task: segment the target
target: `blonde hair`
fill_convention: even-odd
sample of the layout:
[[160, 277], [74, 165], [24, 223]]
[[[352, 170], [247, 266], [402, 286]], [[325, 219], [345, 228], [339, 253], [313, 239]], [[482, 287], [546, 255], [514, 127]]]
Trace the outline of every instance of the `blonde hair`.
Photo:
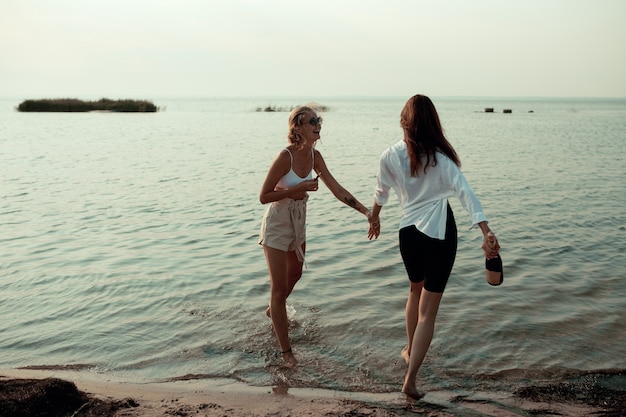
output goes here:
[[299, 148], [301, 148], [307, 142], [300, 134], [296, 132], [296, 128], [301, 126], [308, 122], [304, 120], [308, 114], [316, 114], [312, 108], [308, 106], [298, 106], [292, 110], [288, 120], [288, 133], [287, 138], [289, 143], [294, 145]]

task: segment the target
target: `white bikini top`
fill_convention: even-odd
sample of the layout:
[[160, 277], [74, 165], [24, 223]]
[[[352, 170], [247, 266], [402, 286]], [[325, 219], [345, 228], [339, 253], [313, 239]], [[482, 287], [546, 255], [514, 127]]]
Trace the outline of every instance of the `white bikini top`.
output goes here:
[[304, 181], [313, 179], [313, 169], [315, 165], [314, 162], [314, 148], [311, 149], [312, 159], [312, 166], [311, 170], [306, 177], [303, 178], [297, 175], [293, 170], [293, 158], [292, 154], [289, 149], [285, 148], [289, 153], [291, 161], [291, 166], [289, 172], [280, 179], [276, 185], [277, 188], [284, 189], [289, 189], [300, 183]]

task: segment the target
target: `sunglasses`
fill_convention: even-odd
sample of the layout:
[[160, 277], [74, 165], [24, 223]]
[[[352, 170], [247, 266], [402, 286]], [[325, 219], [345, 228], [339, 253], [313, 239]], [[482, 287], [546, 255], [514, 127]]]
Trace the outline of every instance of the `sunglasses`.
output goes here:
[[313, 117], [309, 120], [309, 124], [313, 125], [314, 126], [321, 125], [322, 123], [322, 118], [320, 117]]

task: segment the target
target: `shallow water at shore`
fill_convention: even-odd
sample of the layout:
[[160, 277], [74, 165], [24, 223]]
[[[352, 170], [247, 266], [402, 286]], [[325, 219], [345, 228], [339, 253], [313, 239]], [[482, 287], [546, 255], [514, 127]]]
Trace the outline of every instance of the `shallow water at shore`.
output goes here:
[[[0, 310], [0, 367], [73, 366], [91, 372], [151, 381], [181, 378], [231, 378], [248, 384], [374, 392], [396, 392], [406, 368], [399, 354], [405, 344], [404, 309], [408, 285], [397, 247], [398, 202], [393, 196], [383, 213], [383, 234], [378, 241], [368, 241], [366, 219], [336, 201], [324, 186], [309, 198], [307, 268], [290, 301], [293, 310], [291, 335], [300, 366], [291, 372], [280, 368], [270, 322], [264, 314], [270, 292], [265, 261], [256, 240], [264, 207], [257, 202], [258, 188], [273, 157], [285, 143], [287, 113], [254, 112], [267, 104], [266, 99], [168, 99], [153, 101], [166, 110], [155, 114], [20, 114], [11, 109], [20, 101], [0, 100], [0, 159], [3, 181], [0, 203], [0, 242], [3, 247], [0, 284], [3, 300]], [[535, 381], [563, 381], [589, 371], [626, 369], [625, 290], [625, 208], [626, 102], [622, 100], [572, 100], [434, 99], [447, 134], [461, 156], [465, 174], [478, 195], [503, 246], [506, 279], [502, 287], [492, 288], [485, 282], [479, 232], [467, 229], [467, 216], [458, 202], [451, 201], [459, 228], [459, 254], [442, 304], [433, 343], [419, 378], [425, 390], [506, 390]], [[367, 206], [371, 204], [378, 158], [383, 149], [399, 139], [398, 115], [405, 99], [359, 99], [319, 98], [328, 107], [319, 148], [335, 177]], [[307, 102], [301, 99], [275, 99], [271, 104], [289, 106]], [[494, 115], [481, 112], [486, 107], [496, 107]]]

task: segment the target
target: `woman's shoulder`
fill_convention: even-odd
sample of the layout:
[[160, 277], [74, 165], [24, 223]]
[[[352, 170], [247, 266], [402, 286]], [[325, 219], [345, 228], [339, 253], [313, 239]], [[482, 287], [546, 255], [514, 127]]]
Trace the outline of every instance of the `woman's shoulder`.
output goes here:
[[442, 152], [437, 151], [436, 155], [437, 161], [435, 168], [439, 171], [444, 175], [452, 177], [456, 177], [461, 171], [454, 161], [447, 155]]
[[278, 152], [277, 157], [281, 158], [285, 158], [289, 159], [292, 155], [292, 153], [289, 147], [284, 147], [286, 148], [283, 148]]
[[286, 165], [290, 166], [291, 162], [292, 156], [288, 148], [282, 148], [276, 155], [274, 160], [274, 164]]
[[441, 163], [446, 165], [447, 166], [453, 166], [456, 168], [458, 168], [457, 164], [454, 161], [454, 160], [444, 153], [440, 151], [436, 151], [437, 164]]
[[399, 154], [403, 152], [406, 153], [406, 144], [402, 139], [394, 144], [390, 146], [388, 146], [383, 152], [381, 156], [385, 158], [395, 154]]
[[435, 155], [435, 165], [439, 165], [438, 166], [447, 168], [449, 166], [452, 161], [447, 155], [442, 152], [436, 150]]
[[322, 155], [320, 151], [314, 148], [312, 148], [313, 152], [314, 159], [315, 158], [321, 158], [323, 159]]

